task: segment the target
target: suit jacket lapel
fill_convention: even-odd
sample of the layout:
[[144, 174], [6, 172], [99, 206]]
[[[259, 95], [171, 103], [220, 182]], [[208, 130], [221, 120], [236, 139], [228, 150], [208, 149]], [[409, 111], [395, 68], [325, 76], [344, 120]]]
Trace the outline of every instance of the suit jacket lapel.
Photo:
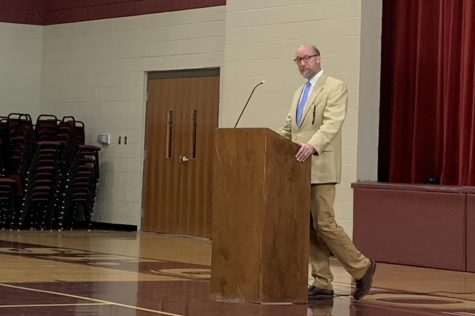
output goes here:
[[315, 103], [316, 103], [316, 99], [320, 96], [327, 78], [326, 74], [322, 74], [322, 75], [318, 80], [316, 85], [312, 90], [312, 91], [308, 99], [308, 102], [306, 107], [302, 116], [302, 122], [301, 127], [310, 109], [314, 107], [310, 106]]

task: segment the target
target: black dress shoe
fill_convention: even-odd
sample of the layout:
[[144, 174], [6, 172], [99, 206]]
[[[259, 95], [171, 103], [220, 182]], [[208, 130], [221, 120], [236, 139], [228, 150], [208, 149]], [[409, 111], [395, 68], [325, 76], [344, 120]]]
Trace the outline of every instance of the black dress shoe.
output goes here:
[[371, 287], [372, 283], [373, 276], [375, 272], [376, 268], [376, 263], [374, 260], [370, 260], [370, 265], [367, 271], [364, 276], [360, 279], [356, 281], [356, 285], [352, 292], [352, 295], [355, 300], [359, 300], [360, 299], [368, 293]]
[[317, 300], [328, 299], [332, 299], [334, 295], [334, 291], [329, 289], [323, 289], [312, 285], [308, 289], [308, 299], [311, 300]]

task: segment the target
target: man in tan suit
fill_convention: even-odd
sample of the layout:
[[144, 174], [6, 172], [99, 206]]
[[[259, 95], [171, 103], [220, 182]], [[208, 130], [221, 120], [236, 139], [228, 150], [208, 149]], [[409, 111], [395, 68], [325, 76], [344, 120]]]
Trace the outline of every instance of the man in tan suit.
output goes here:
[[330, 269], [329, 257], [332, 253], [341, 263], [344, 268], [357, 281], [352, 293], [353, 298], [358, 300], [368, 293], [376, 267], [375, 261], [367, 258], [358, 250], [343, 229], [336, 223], [333, 206], [335, 197], [335, 185], [341, 181], [341, 130], [347, 108], [347, 89], [344, 82], [326, 75], [320, 65], [321, 59], [319, 50], [315, 46], [309, 45], [301, 45], [296, 51], [294, 60], [302, 76], [307, 79], [306, 84], [299, 88], [294, 95], [290, 110], [285, 123], [279, 130], [280, 134], [301, 145], [295, 157], [300, 162], [312, 157], [311, 186], [312, 201], [311, 205], [312, 227], [310, 234], [310, 262], [312, 275], [315, 279], [313, 285], [308, 288], [308, 299], [319, 299], [334, 296], [332, 283], [333, 275]]

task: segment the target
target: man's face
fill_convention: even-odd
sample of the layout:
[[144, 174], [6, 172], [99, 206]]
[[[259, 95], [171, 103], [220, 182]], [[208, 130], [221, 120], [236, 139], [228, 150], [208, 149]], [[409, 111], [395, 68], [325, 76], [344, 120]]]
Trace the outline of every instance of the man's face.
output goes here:
[[298, 48], [296, 52], [294, 61], [295, 61], [302, 76], [308, 80], [310, 79], [321, 70], [320, 61], [320, 56], [317, 56], [312, 46], [303, 45]]

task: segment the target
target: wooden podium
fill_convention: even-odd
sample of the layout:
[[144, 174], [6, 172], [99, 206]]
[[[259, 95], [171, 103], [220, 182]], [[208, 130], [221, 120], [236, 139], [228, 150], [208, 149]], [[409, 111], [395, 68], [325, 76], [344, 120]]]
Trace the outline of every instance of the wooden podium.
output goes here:
[[250, 128], [226, 129], [216, 130], [213, 188], [212, 241], [211, 289], [211, 297], [216, 300], [242, 301], [260, 303], [297, 302], [307, 302], [310, 189], [311, 164], [310, 159], [302, 163], [297, 162], [294, 156], [299, 146], [269, 129], [263, 128]]

